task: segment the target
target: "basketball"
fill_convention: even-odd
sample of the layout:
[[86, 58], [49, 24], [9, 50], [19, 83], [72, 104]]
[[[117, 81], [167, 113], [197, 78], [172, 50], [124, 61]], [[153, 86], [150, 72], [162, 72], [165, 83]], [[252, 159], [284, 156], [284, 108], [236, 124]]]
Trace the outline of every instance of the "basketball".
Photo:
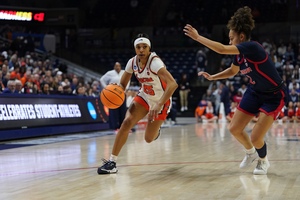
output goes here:
[[118, 85], [111, 84], [109, 85], [108, 85], [101, 91], [100, 98], [103, 105], [110, 109], [115, 109], [121, 106], [123, 103], [125, 99], [125, 94], [123, 88]]

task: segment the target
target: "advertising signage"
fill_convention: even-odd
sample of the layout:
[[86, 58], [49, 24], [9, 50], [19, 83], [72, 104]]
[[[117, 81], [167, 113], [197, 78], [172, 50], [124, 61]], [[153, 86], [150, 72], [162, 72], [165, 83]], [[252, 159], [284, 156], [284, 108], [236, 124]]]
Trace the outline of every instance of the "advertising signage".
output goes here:
[[75, 96], [71, 97], [65, 96], [41, 96], [37, 95], [32, 96], [22, 95], [12, 95], [8, 96], [1, 94], [0, 111], [0, 125], [1, 129], [20, 129], [35, 127], [58, 125], [86, 124], [93, 123], [104, 123], [109, 119], [99, 98], [87, 97], [79, 97]]
[[44, 22], [45, 20], [45, 12], [32, 11], [20, 10], [12, 10], [0, 9], [0, 20], [15, 21], [20, 21], [37, 22]]

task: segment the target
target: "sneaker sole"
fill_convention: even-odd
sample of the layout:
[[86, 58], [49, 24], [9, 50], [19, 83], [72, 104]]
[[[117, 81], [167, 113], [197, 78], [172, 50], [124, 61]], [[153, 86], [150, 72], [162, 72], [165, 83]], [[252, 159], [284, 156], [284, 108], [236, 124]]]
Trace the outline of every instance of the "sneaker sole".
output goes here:
[[97, 173], [100, 175], [110, 174], [114, 174], [118, 172], [118, 170], [114, 171], [109, 171], [103, 170], [100, 168], [98, 168]]
[[265, 171], [255, 171], [255, 170], [254, 168], [253, 174], [256, 175], [266, 175], [269, 167], [271, 166], [269, 165], [268, 164], [267, 171], [263, 172]]
[[266, 172], [258, 172], [260, 171], [256, 172], [254, 170], [253, 175], [266, 175], [268, 173]]

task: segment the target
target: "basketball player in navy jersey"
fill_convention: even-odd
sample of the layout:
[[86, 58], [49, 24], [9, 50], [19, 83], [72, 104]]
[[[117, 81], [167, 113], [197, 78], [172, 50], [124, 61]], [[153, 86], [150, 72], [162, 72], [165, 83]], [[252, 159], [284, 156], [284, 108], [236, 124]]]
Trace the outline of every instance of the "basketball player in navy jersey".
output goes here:
[[[185, 35], [202, 44], [214, 51], [220, 54], [234, 55], [233, 61], [230, 67], [221, 72], [212, 75], [203, 71], [198, 73], [199, 76], [203, 76], [209, 80], [216, 80], [228, 78], [235, 75], [239, 72], [249, 78], [249, 84], [245, 93], [228, 127], [232, 135], [244, 146], [246, 155], [240, 165], [240, 168], [247, 168], [256, 159], [258, 153], [258, 161], [253, 173], [257, 175], [265, 175], [270, 165], [267, 156], [267, 146], [264, 138], [267, 132], [285, 104], [286, 98], [286, 90], [283, 82], [268, 54], [259, 43], [250, 40], [251, 32], [255, 25], [251, 13], [251, 9], [246, 6], [237, 10], [228, 22], [227, 27], [229, 30], [229, 45], [225, 45], [211, 40], [199, 35], [195, 28], [188, 24], [184, 28]], [[246, 126], [257, 113], [260, 113], [258, 121], [254, 126], [250, 138], [244, 130]]]

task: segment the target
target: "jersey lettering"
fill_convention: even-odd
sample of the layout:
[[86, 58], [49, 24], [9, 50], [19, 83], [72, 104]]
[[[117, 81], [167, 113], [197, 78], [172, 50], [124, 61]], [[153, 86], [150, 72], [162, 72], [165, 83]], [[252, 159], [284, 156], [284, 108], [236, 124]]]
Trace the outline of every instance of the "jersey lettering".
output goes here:
[[155, 95], [155, 91], [153, 90], [153, 86], [152, 85], [148, 85], [144, 84], [143, 87], [144, 92], [149, 95], [154, 96]]

